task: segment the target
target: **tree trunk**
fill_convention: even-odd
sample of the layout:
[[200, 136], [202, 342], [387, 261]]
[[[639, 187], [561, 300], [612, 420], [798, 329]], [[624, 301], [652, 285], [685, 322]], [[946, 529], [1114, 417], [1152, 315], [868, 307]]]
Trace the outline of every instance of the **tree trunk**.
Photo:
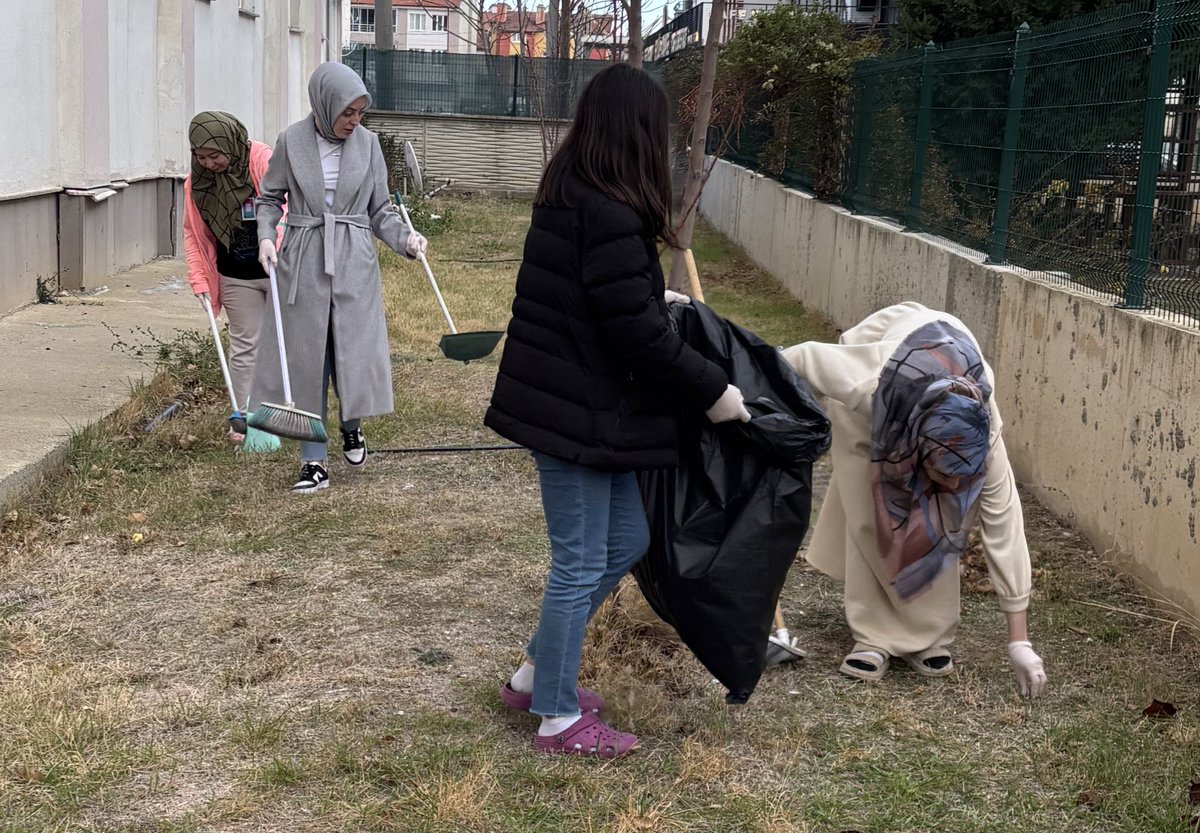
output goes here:
[[393, 62], [394, 36], [392, 22], [392, 0], [374, 0], [375, 18], [375, 83], [376, 101], [372, 103], [375, 108], [385, 110], [393, 110], [397, 108], [393, 93], [394, 88], [393, 77]]
[[682, 204], [682, 213], [675, 233], [680, 247], [674, 255], [669, 284], [675, 291], [684, 291], [689, 282], [683, 250], [690, 249], [700, 196], [704, 183], [704, 164], [706, 139], [711, 116], [721, 32], [723, 28], [726, 4], [725, 0], [713, 0], [704, 48], [702, 68], [695, 119], [692, 129], [688, 171]]
[[572, 12], [573, 0], [561, 0], [561, 5], [559, 15], [558, 47], [559, 51], [557, 57], [564, 59], [570, 59], [572, 52], [572, 40], [573, 18]]
[[643, 65], [644, 46], [642, 32], [642, 0], [629, 0], [628, 13], [627, 61], [632, 66], [640, 69]]

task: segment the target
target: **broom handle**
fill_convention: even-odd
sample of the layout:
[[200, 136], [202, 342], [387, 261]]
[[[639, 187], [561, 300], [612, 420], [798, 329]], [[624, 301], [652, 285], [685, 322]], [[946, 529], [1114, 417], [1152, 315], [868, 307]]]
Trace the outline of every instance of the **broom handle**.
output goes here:
[[[429, 281], [452, 334], [458, 333], [431, 269], [423, 252], [417, 256], [424, 268]], [[398, 203], [404, 221], [411, 231], [415, 231], [404, 203]]]
[[217, 351], [222, 372], [233, 410], [234, 414], [241, 414], [241, 409], [237, 403], [225, 354], [221, 340], [217, 323], [209, 299], [205, 293], [199, 297], [207, 314]]
[[290, 408], [294, 406], [292, 396], [284, 336], [275, 265], [271, 263], [268, 270], [276, 331], [280, 357], [282, 382], [284, 391], [285, 405]]
[[691, 248], [684, 250], [683, 255], [688, 276], [692, 297], [704, 304], [704, 295], [699, 281], [698, 272]]

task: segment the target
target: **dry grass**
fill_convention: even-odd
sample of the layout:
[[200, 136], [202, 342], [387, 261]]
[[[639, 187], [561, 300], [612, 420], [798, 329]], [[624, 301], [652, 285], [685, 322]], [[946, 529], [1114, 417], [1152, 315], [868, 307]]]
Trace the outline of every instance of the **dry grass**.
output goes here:
[[[502, 710], [495, 693], [536, 621], [547, 551], [534, 472], [526, 456], [509, 452], [444, 456], [380, 455], [360, 474], [334, 465], [334, 489], [306, 500], [285, 494], [294, 456], [236, 460], [223, 443], [222, 403], [211, 359], [196, 344], [172, 357], [172, 367], [107, 424], [81, 433], [68, 468], [0, 523], [0, 831], [672, 831], [810, 833], [843, 831], [1183, 831], [1187, 782], [1200, 774], [1199, 676], [1194, 645], [1179, 617], [1140, 597], [1076, 536], [1029, 502], [1028, 527], [1038, 567], [1032, 629], [1052, 679], [1051, 695], [1035, 705], [1015, 699], [1003, 652], [1002, 622], [978, 574], [967, 574], [957, 676], [933, 684], [899, 668], [877, 686], [855, 685], [834, 671], [849, 643], [835, 585], [797, 563], [783, 598], [790, 624], [811, 654], [807, 661], [770, 671], [748, 707], [726, 708], [720, 690], [628, 584], [601, 612], [585, 652], [583, 678], [608, 696], [612, 722], [638, 732], [644, 748], [631, 760], [610, 763], [541, 758], [528, 751], [533, 721]], [[495, 356], [463, 367], [440, 358], [435, 343], [446, 327], [418, 268], [385, 257], [385, 286], [393, 344], [397, 413], [366, 426], [374, 448], [496, 442], [479, 424], [497, 367]], [[503, 327], [516, 265], [457, 261], [519, 258], [528, 208], [516, 202], [456, 200], [454, 230], [433, 240], [433, 265], [461, 330]], [[774, 343], [829, 336], [831, 332], [713, 235], [698, 246], [709, 302]], [[184, 413], [148, 435], [141, 426], [181, 392], [189, 403]], [[1152, 722], [1139, 714], [1153, 696], [1181, 707], [1176, 719]]]

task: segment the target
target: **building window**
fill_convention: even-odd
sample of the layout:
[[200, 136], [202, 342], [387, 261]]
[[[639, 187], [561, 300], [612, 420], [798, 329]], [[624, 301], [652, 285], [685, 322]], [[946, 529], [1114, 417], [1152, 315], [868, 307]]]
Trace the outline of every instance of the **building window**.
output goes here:
[[448, 30], [448, 15], [444, 14], [434, 14], [431, 16], [432, 22], [432, 31], [439, 32], [444, 32]]
[[422, 12], [410, 12], [408, 16], [408, 32], [423, 32], [427, 30], [427, 16]]
[[373, 8], [351, 7], [350, 32], [374, 33], [375, 29], [375, 13]]
[[[367, 7], [351, 7], [351, 15], [350, 32], [375, 33], [375, 9]], [[397, 32], [398, 24], [398, 10], [392, 9], [392, 20], [393, 32]]]

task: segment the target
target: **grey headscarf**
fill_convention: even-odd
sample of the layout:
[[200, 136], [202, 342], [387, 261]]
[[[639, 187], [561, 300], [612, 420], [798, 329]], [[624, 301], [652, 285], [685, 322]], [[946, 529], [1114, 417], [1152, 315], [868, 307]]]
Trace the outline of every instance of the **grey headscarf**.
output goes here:
[[349, 105], [360, 97], [366, 96], [370, 105], [370, 97], [364, 84], [356, 72], [344, 64], [333, 62], [320, 64], [310, 78], [308, 85], [308, 93], [315, 123], [320, 134], [327, 140], [334, 143], [339, 143], [343, 140], [334, 135], [333, 126], [336, 120]]

